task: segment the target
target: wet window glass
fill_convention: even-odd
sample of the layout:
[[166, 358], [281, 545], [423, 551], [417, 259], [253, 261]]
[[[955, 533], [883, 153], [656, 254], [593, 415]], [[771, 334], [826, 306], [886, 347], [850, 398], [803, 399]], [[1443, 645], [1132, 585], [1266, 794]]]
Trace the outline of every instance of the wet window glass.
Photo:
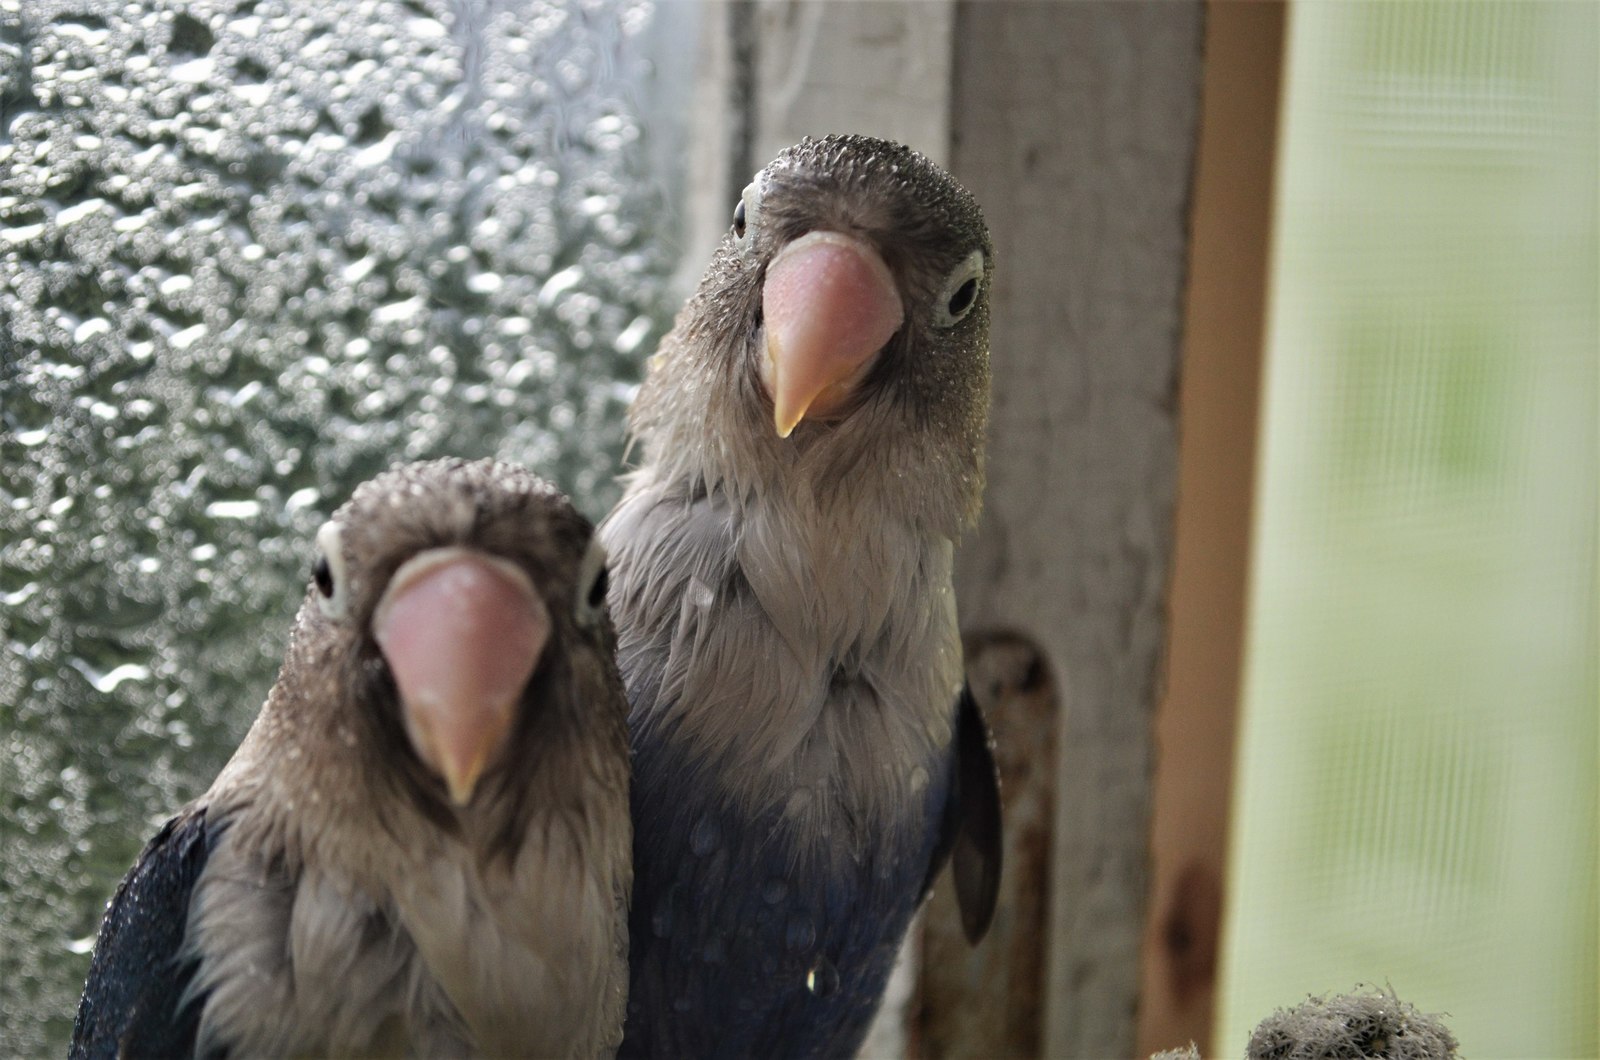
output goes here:
[[141, 847], [170, 812], [203, 791], [259, 709], [315, 558], [314, 530], [357, 483], [399, 459], [495, 455], [533, 465], [598, 517], [614, 497], [624, 411], [645, 354], [670, 322], [664, 279], [675, 255], [672, 122], [661, 119], [684, 90], [656, 75], [662, 17], [642, 0], [447, 3], [442, 0], [223, 0], [197, 3], [28, 0], [0, 5], [0, 788], [0, 1040], [13, 1056], [64, 1052], [103, 905]]

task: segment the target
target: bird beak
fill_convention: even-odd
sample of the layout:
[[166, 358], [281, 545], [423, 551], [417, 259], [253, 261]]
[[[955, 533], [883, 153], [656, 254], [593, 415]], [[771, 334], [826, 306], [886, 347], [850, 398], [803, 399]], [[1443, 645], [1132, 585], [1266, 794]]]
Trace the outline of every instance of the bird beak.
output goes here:
[[904, 308], [894, 277], [879, 253], [863, 240], [832, 231], [813, 231], [786, 245], [769, 265], [763, 289], [765, 348], [761, 377], [774, 406], [774, 421], [778, 436], [786, 438], [807, 414], [826, 414], [843, 402], [870, 367], [877, 354], [904, 322]]
[[519, 702], [550, 633], [550, 615], [527, 575], [513, 563], [463, 547], [428, 550], [411, 558], [395, 572], [373, 616], [372, 631], [398, 686], [405, 730], [419, 758], [444, 781], [457, 806], [469, 803], [481, 774], [507, 741]]

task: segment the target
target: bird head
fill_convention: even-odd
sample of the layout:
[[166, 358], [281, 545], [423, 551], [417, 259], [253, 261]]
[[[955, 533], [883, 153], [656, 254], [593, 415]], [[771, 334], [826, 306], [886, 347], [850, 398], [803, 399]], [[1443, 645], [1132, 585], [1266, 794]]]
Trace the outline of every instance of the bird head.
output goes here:
[[604, 554], [588, 523], [557, 490], [527, 471], [505, 463], [446, 460], [398, 467], [362, 485], [320, 530], [311, 587], [296, 627], [301, 669], [336, 675], [331, 695], [300, 694], [334, 704], [329, 722], [354, 754], [370, 758], [368, 773], [409, 791], [429, 816], [446, 817], [484, 797], [485, 788], [514, 791], [516, 776], [534, 769], [542, 741], [557, 737], [594, 703], [623, 701], [612, 657], [615, 642], [604, 610], [606, 587]]
[[[631, 422], [653, 462], [699, 461], [690, 471], [715, 482], [736, 480], [749, 467], [813, 467], [821, 477], [857, 466], [866, 453], [929, 467], [901, 467], [912, 474], [928, 469], [949, 479], [964, 523], [974, 514], [981, 485], [982, 438], [988, 407], [988, 330], [993, 251], [980, 209], [971, 194], [925, 156], [899, 144], [858, 135], [805, 140], [780, 154], [744, 189], [711, 266], [651, 365]], [[733, 482], [735, 492], [761, 484]]]

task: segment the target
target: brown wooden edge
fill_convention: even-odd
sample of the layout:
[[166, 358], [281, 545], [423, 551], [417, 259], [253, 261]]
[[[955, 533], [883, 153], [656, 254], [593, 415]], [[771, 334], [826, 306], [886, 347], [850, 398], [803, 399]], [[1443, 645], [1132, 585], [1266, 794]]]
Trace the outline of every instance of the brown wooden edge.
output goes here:
[[[1280, 92], [1286, 20], [1285, 3], [1209, 0], [1207, 11], [1200, 139], [1197, 152], [1180, 395], [1180, 440], [1174, 564], [1170, 590], [1166, 685], [1155, 723], [1156, 765], [1151, 846], [1152, 889], [1142, 947], [1137, 1056], [1196, 1042], [1206, 1052], [1211, 1048], [1246, 610]], [[1223, 1053], [1237, 1054], [1245, 1043], [1223, 1043]]]

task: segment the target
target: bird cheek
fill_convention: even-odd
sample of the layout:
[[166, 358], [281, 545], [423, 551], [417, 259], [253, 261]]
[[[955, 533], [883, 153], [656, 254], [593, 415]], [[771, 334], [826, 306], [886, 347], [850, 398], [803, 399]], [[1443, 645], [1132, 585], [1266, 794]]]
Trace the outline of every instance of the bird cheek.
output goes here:
[[548, 611], [526, 575], [510, 563], [465, 549], [453, 548], [428, 551], [412, 558], [396, 572], [375, 613], [371, 629], [399, 689], [403, 724], [417, 756], [444, 781], [456, 805], [469, 803], [481, 774], [503, 748], [515, 721], [517, 706], [551, 632]]
[[769, 266], [763, 289], [764, 353], [761, 363], [763, 383], [773, 403], [775, 430], [785, 438], [806, 415], [823, 415], [841, 406], [870, 368], [877, 354], [902, 325], [906, 313], [893, 275], [877, 250], [861, 239], [831, 231], [812, 231], [784, 247]]

